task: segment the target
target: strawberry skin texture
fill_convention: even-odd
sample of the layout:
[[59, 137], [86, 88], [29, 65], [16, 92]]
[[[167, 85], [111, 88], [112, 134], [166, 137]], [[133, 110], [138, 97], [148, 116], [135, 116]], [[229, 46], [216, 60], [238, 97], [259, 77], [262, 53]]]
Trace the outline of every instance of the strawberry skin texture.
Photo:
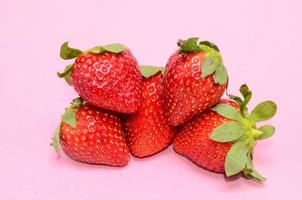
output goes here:
[[[174, 150], [181, 155], [187, 158], [197, 165], [211, 171], [219, 173], [225, 173], [224, 166], [226, 156], [232, 145], [232, 143], [222, 143], [214, 141], [209, 138], [210, 135], [216, 127], [231, 120], [221, 116], [215, 112], [210, 110], [203, 113], [196, 117], [184, 126], [175, 139], [173, 143]], [[236, 103], [226, 100], [221, 100], [221, 103], [227, 103], [237, 108], [239, 107]]]
[[84, 105], [77, 109], [76, 116], [77, 123], [76, 128], [72, 128], [69, 124], [62, 122], [60, 126], [60, 142], [63, 150], [71, 159], [82, 162], [92, 164], [97, 164], [115, 166], [123, 166], [127, 165], [130, 158], [130, 153], [126, 143], [120, 120], [116, 114], [102, 110], [92, 106]]
[[163, 78], [161, 72], [160, 72], [148, 78], [144, 78], [142, 88], [142, 104], [137, 113], [136, 113], [125, 119], [123, 123], [129, 148], [133, 156], [141, 158], [145, 157], [150, 156], [161, 151], [166, 148], [171, 144], [174, 137], [174, 128], [170, 127], [165, 117], [163, 109], [162, 89], [162, 84]]
[[201, 64], [205, 57], [205, 53], [201, 52], [183, 53], [177, 52], [171, 56], [166, 66], [166, 72], [164, 78], [164, 92], [165, 112], [170, 125], [177, 126], [185, 123], [193, 117], [206, 110], [218, 103], [226, 88], [226, 84], [222, 85], [216, 84], [212, 75], [202, 78]]
[[136, 60], [128, 50], [125, 50], [118, 54], [106, 52], [100, 54], [84, 53], [77, 58], [73, 67], [71, 77], [72, 84], [78, 94], [87, 102], [98, 107], [118, 112], [129, 113], [135, 112], [139, 108], [141, 95], [141, 89], [142, 77]]

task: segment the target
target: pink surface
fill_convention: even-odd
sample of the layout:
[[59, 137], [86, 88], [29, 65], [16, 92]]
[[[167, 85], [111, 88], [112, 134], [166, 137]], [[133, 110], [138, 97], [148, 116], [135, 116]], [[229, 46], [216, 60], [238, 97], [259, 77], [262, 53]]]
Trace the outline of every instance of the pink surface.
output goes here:
[[[1, 158], [0, 173], [0, 199], [6, 200], [49, 199], [90, 199], [135, 199], [146, 200], [169, 199], [179, 200], [188, 199], [245, 199], [302, 199], [301, 166], [302, 162], [301, 149], [301, 107], [299, 103], [301, 96], [301, 88], [302, 4], [300, 0], [238, 1], [233, 0], [217, 2], [213, 1], [188, 0], [183, 2], [169, 1], [120, 1], [64, 1], [12, 0], [2, 1], [0, 16], [0, 48], [1, 62], [0, 85], [1, 96], [0, 117], [0, 154]], [[131, 48], [140, 64], [164, 65], [169, 57], [176, 48], [175, 42], [180, 38], [195, 36], [214, 41], [221, 49], [230, 77], [230, 92], [236, 93], [241, 83], [247, 83], [254, 92], [254, 98], [251, 106], [260, 100], [272, 99], [276, 101], [279, 107], [278, 114], [271, 123], [276, 125], [277, 131], [272, 139], [259, 143], [255, 155], [255, 166], [269, 179], [262, 185], [241, 178], [228, 181], [221, 175], [211, 173], [197, 167], [182, 157], [175, 154], [171, 148], [153, 157], [144, 160], [132, 159], [126, 168], [114, 168], [81, 164], [70, 160], [63, 154], [59, 160], [49, 145], [51, 135], [64, 109], [76, 95], [72, 88], [56, 77], [56, 72], [62, 70], [68, 62], [61, 60], [58, 55], [60, 44], [67, 39], [72, 46], [84, 49], [99, 44], [122, 42]]]

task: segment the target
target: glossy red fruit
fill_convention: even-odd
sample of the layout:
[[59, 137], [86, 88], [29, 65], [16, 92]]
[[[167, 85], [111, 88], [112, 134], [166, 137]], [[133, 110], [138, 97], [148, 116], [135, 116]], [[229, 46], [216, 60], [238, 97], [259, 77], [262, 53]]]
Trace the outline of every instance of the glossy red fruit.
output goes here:
[[[203, 113], [196, 117], [183, 127], [175, 139], [173, 143], [174, 150], [178, 153], [186, 157], [194, 163], [202, 167], [214, 172], [220, 173], [224, 173], [224, 165], [226, 156], [231, 147], [232, 143], [221, 143], [211, 140], [209, 137], [215, 128], [224, 123], [230, 121], [230, 120], [221, 116], [217, 113], [210, 110]], [[220, 103], [229, 103], [236, 107], [239, 106], [232, 102], [224, 100]]]
[[142, 77], [136, 60], [128, 49], [121, 46], [118, 52], [111, 49], [107, 50], [99, 50], [95, 48], [86, 52], [79, 53], [67, 76], [69, 76], [69, 81], [79, 95], [87, 102], [98, 107], [118, 112], [127, 113], [131, 113], [136, 111], [140, 105]]
[[[166, 70], [164, 78], [164, 92], [165, 112], [168, 120], [171, 125], [176, 126], [183, 124], [198, 114], [205, 111], [214, 105], [218, 103], [226, 88], [227, 82], [227, 77], [225, 69], [221, 62], [221, 57], [217, 50], [204, 44], [198, 45], [195, 40], [196, 49], [186, 49], [185, 47], [181, 46], [179, 50], [171, 56], [166, 66]], [[219, 62], [214, 60], [219, 57]], [[187, 44], [189, 40], [182, 42]]]
[[175, 139], [173, 145], [176, 152], [186, 157], [199, 166], [214, 172], [221, 173], [225, 173], [227, 177], [235, 175], [242, 172], [246, 177], [261, 182], [266, 179], [255, 170], [253, 164], [253, 151], [258, 140], [262, 140], [270, 137], [275, 133], [275, 128], [270, 125], [265, 125], [258, 128], [256, 123], [271, 119], [276, 113], [277, 107], [275, 103], [271, 101], [265, 101], [259, 104], [249, 113], [246, 106], [253, 95], [246, 85], [242, 85], [240, 91], [244, 98], [243, 100], [240, 97], [229, 95], [235, 102], [228, 100], [221, 100], [218, 105], [194, 118], [183, 127]]
[[171, 144], [174, 137], [174, 128], [169, 126], [165, 117], [163, 109], [162, 88], [162, 76], [161, 72], [157, 72], [157, 73], [148, 78], [144, 78], [143, 82], [142, 91], [142, 104], [137, 113], [132, 115], [123, 121], [127, 141], [131, 152], [134, 156], [142, 158], [145, 157], [150, 156], [161, 151], [167, 147]]
[[117, 115], [111, 112], [99, 109], [93, 106], [87, 105], [81, 105], [71, 110], [75, 113], [75, 120], [76, 124], [74, 128], [70, 122], [70, 116], [68, 122], [68, 116], [66, 123], [64, 120], [64, 116], [60, 126], [59, 135], [60, 143], [63, 150], [71, 159], [81, 162], [92, 164], [116, 166], [123, 166], [127, 165], [130, 158], [130, 153], [127, 146], [120, 119]]

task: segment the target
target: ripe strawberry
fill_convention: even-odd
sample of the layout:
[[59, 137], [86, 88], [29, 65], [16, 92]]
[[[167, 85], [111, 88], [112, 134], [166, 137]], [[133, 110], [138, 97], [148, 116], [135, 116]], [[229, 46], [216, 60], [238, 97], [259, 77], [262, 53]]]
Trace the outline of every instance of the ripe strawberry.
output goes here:
[[139, 107], [141, 95], [141, 85], [142, 79], [137, 62], [133, 56], [127, 48], [120, 44], [114, 44], [103, 46], [98, 46], [84, 52], [69, 47], [67, 41], [62, 45], [60, 54], [63, 59], [68, 59], [77, 58], [73, 65], [68, 65], [63, 73], [58, 73], [58, 76], [62, 78], [64, 77], [67, 82], [73, 86], [76, 91], [84, 100], [93, 105], [103, 108], [119, 112], [128, 113], [135, 112]]
[[127, 165], [130, 158], [130, 153], [122, 130], [122, 126], [120, 120], [117, 115], [109, 111], [102, 110], [90, 105], [83, 104], [81, 99], [77, 98], [74, 102], [66, 111], [62, 117], [62, 121], [53, 138], [53, 146], [58, 152], [60, 144], [63, 150], [71, 159], [82, 162], [91, 164], [95, 164], [115, 166], [123, 166]]
[[174, 126], [180, 125], [186, 122], [198, 114], [208, 109], [218, 103], [225, 90], [227, 83], [227, 72], [224, 66], [218, 49], [214, 44], [207, 41], [204, 41], [197, 44], [199, 38], [189, 38], [188, 40], [179, 42], [180, 48], [170, 58], [166, 66], [166, 70], [164, 78], [164, 98], [166, 115], [170, 124]]
[[145, 157], [150, 156], [161, 151], [167, 147], [171, 144], [174, 137], [174, 128], [170, 127], [169, 126], [166, 120], [163, 109], [162, 90], [162, 84], [163, 78], [162, 74], [157, 67], [147, 67], [141, 68], [145, 78], [143, 79], [142, 90], [142, 104], [137, 113], [133, 114], [127, 118], [123, 122], [127, 141], [131, 152], [134, 156], [142, 158]]
[[218, 173], [224, 173], [228, 176], [230, 176], [243, 172], [247, 178], [252, 178], [258, 181], [262, 181], [266, 180], [254, 168], [252, 163], [253, 155], [253, 150], [257, 141], [267, 138], [273, 135], [275, 128], [268, 125], [257, 128], [256, 122], [264, 121], [273, 117], [277, 108], [275, 103], [271, 101], [266, 101], [257, 105], [253, 111], [249, 113], [246, 107], [252, 95], [247, 86], [243, 85], [240, 90], [244, 97], [244, 100], [238, 97], [230, 95], [237, 103], [227, 100], [223, 100], [215, 107], [208, 111], [201, 114], [185, 125], [175, 139], [173, 145], [176, 152], [186, 157], [199, 166]]

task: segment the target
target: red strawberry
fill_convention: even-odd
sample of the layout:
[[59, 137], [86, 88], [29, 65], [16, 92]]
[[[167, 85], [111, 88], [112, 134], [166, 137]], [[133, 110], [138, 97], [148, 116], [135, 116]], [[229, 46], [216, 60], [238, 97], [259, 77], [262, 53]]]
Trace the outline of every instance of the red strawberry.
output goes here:
[[122, 126], [120, 120], [117, 115], [111, 112], [99, 109], [93, 106], [82, 104], [82, 101], [79, 97], [66, 111], [62, 117], [62, 121], [53, 139], [53, 145], [58, 152], [60, 143], [63, 150], [70, 158], [84, 163], [117, 166], [123, 166], [127, 165], [130, 158], [130, 153], [122, 130]]
[[232, 95], [231, 96], [237, 103], [226, 100], [222, 100], [217, 106], [210, 110], [201, 114], [185, 125], [175, 139], [173, 145], [176, 152], [186, 157], [196, 164], [211, 171], [220, 173], [224, 173], [228, 176], [230, 176], [243, 172], [247, 178], [252, 178], [258, 181], [262, 181], [266, 180], [254, 169], [252, 162], [253, 156], [253, 150], [257, 140], [261, 140], [272, 136], [275, 130], [273, 126], [266, 125], [258, 128], [256, 122], [267, 120], [274, 116], [276, 112], [276, 104], [271, 101], [266, 101], [259, 104], [256, 107], [250, 114], [246, 107], [252, 95], [247, 86], [243, 85], [240, 90], [244, 96], [244, 100]]
[[198, 114], [208, 109], [218, 103], [225, 90], [227, 83], [227, 73], [226, 69], [222, 63], [222, 59], [218, 49], [215, 45], [207, 41], [204, 41], [197, 44], [198, 38], [191, 38], [187, 40], [179, 42], [180, 49], [171, 56], [166, 66], [166, 70], [164, 78], [164, 94], [165, 110], [169, 123], [174, 126], [180, 125], [186, 122]]
[[[171, 144], [174, 137], [174, 128], [169, 127], [165, 117], [163, 109], [162, 90], [162, 81], [163, 77], [161, 72], [157, 72], [160, 68], [154, 67], [155, 68], [150, 67], [141, 69], [146, 78], [144, 78], [142, 88], [142, 104], [137, 113], [134, 114], [129, 117], [123, 122], [125, 130], [127, 140], [131, 153], [135, 156], [140, 158], [150, 156], [154, 154], [159, 152], [167, 147]], [[150, 76], [155, 70], [155, 74]]]
[[103, 46], [98, 46], [84, 52], [69, 47], [67, 42], [61, 46], [61, 57], [64, 59], [68, 59], [77, 58], [73, 65], [68, 65], [63, 73], [58, 73], [59, 77], [63, 77], [73, 86], [76, 91], [84, 100], [93, 105], [103, 108], [119, 112], [128, 113], [135, 112], [139, 107], [141, 95], [141, 85], [142, 79], [137, 62], [128, 49], [120, 44], [114, 44]]

